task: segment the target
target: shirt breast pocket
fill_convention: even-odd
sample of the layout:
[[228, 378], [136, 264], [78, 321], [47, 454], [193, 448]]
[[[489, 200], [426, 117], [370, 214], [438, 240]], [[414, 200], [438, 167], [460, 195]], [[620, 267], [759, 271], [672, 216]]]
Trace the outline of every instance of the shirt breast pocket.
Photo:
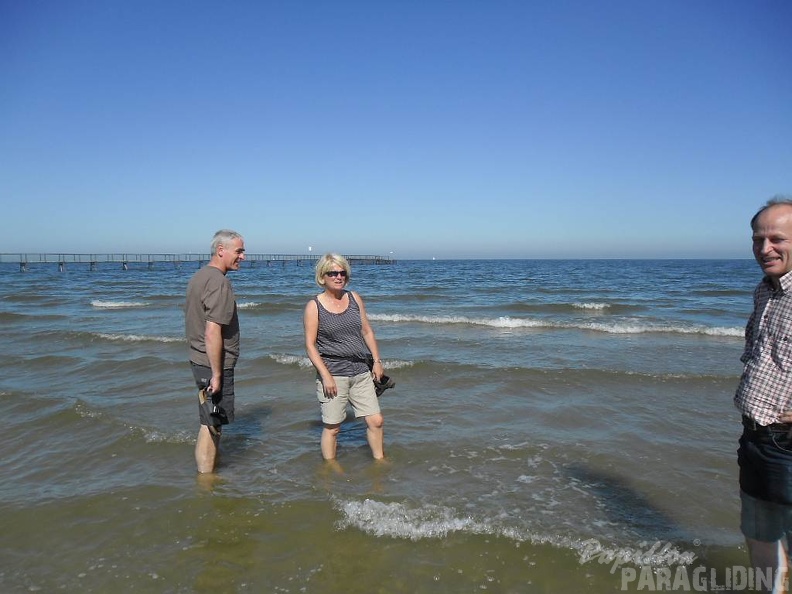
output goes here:
[[792, 342], [788, 336], [774, 338], [771, 352], [773, 361], [778, 368], [785, 372], [789, 372], [792, 371]]

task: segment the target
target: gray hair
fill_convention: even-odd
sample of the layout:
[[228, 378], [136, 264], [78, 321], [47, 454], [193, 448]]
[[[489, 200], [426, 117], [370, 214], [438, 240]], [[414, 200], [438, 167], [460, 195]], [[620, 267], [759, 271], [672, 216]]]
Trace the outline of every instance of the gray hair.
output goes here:
[[792, 195], [786, 195], [778, 194], [767, 201], [765, 205], [761, 207], [751, 219], [751, 228], [754, 229], [755, 223], [759, 216], [764, 212], [771, 207], [779, 205], [783, 205], [792, 207]]
[[226, 229], [222, 229], [215, 233], [211, 244], [211, 255], [214, 256], [217, 252], [218, 247], [222, 245], [225, 247], [229, 246], [233, 240], [242, 239], [242, 235], [235, 231]]

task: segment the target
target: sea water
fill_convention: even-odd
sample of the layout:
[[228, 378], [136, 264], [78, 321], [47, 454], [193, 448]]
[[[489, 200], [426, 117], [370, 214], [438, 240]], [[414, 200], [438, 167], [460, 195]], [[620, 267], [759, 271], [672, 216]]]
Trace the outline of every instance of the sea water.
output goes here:
[[217, 478], [205, 481], [195, 474], [193, 449], [197, 426], [197, 397], [187, 359], [182, 310], [186, 285], [199, 264], [161, 263], [152, 269], [110, 264], [30, 265], [25, 273], [17, 265], [0, 264], [0, 389], [5, 445], [0, 474], [0, 592], [27, 592], [603, 592], [637, 588], [637, 582], [624, 582], [624, 568], [659, 570], [703, 564], [713, 572], [748, 562], [739, 531], [736, 445], [741, 425], [731, 400], [740, 375], [744, 327], [760, 272], [752, 260], [413, 261], [354, 267], [349, 287], [362, 295], [393, 387], [379, 399], [385, 419], [386, 463], [371, 461], [363, 423], [350, 417], [341, 429], [337, 465], [324, 464], [319, 453], [320, 415], [314, 392], [315, 375], [305, 353], [301, 319], [306, 302], [318, 292], [311, 265], [248, 263], [229, 275], [237, 294], [243, 350], [236, 374], [237, 422], [224, 428]]

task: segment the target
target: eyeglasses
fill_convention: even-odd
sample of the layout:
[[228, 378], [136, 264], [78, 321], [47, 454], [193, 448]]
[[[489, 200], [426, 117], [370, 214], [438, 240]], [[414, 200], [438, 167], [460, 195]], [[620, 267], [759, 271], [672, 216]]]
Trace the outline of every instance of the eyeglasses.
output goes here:
[[327, 276], [332, 277], [336, 277], [340, 276], [346, 278], [348, 273], [344, 270], [340, 270], [342, 271], [329, 271], [324, 274]]

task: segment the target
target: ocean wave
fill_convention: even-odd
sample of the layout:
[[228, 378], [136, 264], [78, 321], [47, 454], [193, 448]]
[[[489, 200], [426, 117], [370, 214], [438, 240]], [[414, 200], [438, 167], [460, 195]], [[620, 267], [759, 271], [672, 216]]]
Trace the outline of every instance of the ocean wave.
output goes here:
[[[285, 365], [296, 365], [302, 368], [308, 368], [312, 367], [312, 364], [307, 356], [301, 356], [285, 354], [273, 354], [268, 356], [278, 363]], [[383, 366], [390, 370], [414, 366], [412, 361], [387, 360], [383, 362]]]
[[594, 322], [559, 322], [518, 318], [503, 316], [496, 318], [474, 318], [466, 316], [423, 316], [399, 314], [369, 314], [370, 320], [395, 323], [458, 324], [472, 325], [508, 329], [574, 329], [616, 334], [667, 333], [733, 337], [744, 338], [744, 327], [710, 327], [698, 325], [685, 326], [639, 321], [614, 321], [610, 323]]
[[288, 313], [302, 311], [303, 305], [292, 300], [286, 301], [280, 301], [274, 298], [270, 299], [269, 298], [265, 301], [248, 301], [238, 302], [237, 306], [239, 310], [251, 314], [271, 316], [277, 315], [283, 313]]
[[115, 301], [93, 300], [90, 306], [101, 309], [112, 309], [135, 308], [146, 307], [147, 303], [143, 302], [125, 301]]
[[343, 518], [335, 523], [338, 529], [355, 528], [373, 536], [407, 539], [414, 541], [444, 538], [453, 533], [500, 537], [508, 539], [520, 544], [549, 545], [559, 549], [570, 550], [581, 556], [581, 563], [610, 554], [619, 555], [620, 564], [628, 563], [637, 565], [666, 566], [670, 562], [687, 564], [694, 558], [683, 554], [678, 547], [669, 543], [663, 548], [644, 541], [636, 543], [631, 547], [604, 547], [595, 539], [584, 540], [556, 534], [541, 534], [531, 530], [499, 525], [492, 521], [476, 519], [470, 516], [459, 516], [455, 510], [442, 506], [426, 504], [419, 508], [411, 508], [399, 502], [385, 503], [367, 499], [363, 501], [336, 501], [335, 505]]
[[237, 305], [238, 309], [254, 309], [264, 304], [257, 302], [238, 302]]
[[168, 343], [183, 342], [186, 340], [182, 337], [149, 336], [141, 335], [113, 334], [106, 333], [97, 333], [96, 336], [105, 340], [127, 342], [157, 342]]
[[189, 444], [195, 442], [195, 434], [185, 431], [177, 431], [173, 433], [169, 433], [154, 429], [128, 425], [127, 427], [133, 435], [140, 435], [146, 443], [185, 444]]
[[11, 322], [20, 320], [24, 320], [30, 317], [29, 315], [20, 313], [10, 312], [0, 312], [0, 322]]
[[[550, 385], [559, 381], [567, 382], [574, 381], [583, 384], [598, 383], [604, 381], [616, 381], [626, 378], [656, 382], [712, 383], [718, 381], [735, 381], [740, 377], [726, 371], [724, 375], [702, 373], [662, 373], [630, 370], [566, 367], [533, 367], [528, 360], [523, 365], [508, 364], [507, 368], [512, 376], [518, 374], [525, 382], [540, 385]], [[482, 366], [475, 363], [451, 363], [442, 360], [422, 359], [413, 361], [393, 359], [384, 361], [383, 365], [387, 372], [402, 369], [412, 369], [419, 373], [434, 376], [440, 374], [453, 376], [471, 373], [479, 374], [483, 373], [497, 375], [503, 372], [503, 367]], [[267, 358], [279, 364], [307, 369], [312, 366], [308, 357], [288, 354], [269, 354]], [[454, 371], [449, 373], [449, 367], [453, 367]]]
[[558, 535], [545, 535], [519, 528], [499, 526], [492, 522], [479, 520], [469, 516], [459, 516], [454, 509], [443, 506], [426, 504], [419, 508], [410, 508], [401, 503], [396, 502], [386, 503], [368, 499], [361, 501], [337, 501], [336, 505], [343, 518], [336, 523], [338, 529], [355, 528], [373, 536], [399, 538], [415, 541], [427, 539], [440, 539], [454, 533], [503, 537], [520, 543], [547, 544], [560, 548], [576, 550], [580, 545], [580, 540]]
[[572, 303], [573, 307], [580, 309], [589, 310], [593, 310], [600, 311], [605, 310], [611, 307], [611, 305], [606, 303]]
[[605, 313], [613, 315], [626, 315], [631, 312], [646, 311], [646, 307], [634, 304], [627, 304], [619, 302], [599, 301], [594, 300], [588, 301], [559, 302], [553, 301], [537, 302], [515, 301], [481, 306], [477, 310], [485, 317], [488, 311], [503, 311], [503, 308], [508, 308], [515, 316], [548, 315], [555, 315], [560, 316], [574, 314], [580, 315], [582, 313], [599, 315]]
[[75, 414], [81, 418], [99, 421], [120, 427], [124, 427], [132, 436], [139, 437], [146, 443], [155, 443], [182, 444], [194, 442], [195, 436], [193, 433], [184, 430], [168, 432], [153, 428], [130, 424], [123, 420], [109, 415], [102, 411], [93, 408], [86, 402], [78, 398], [73, 405], [73, 410]]
[[26, 321], [35, 318], [36, 321], [51, 320], [60, 320], [68, 318], [68, 316], [60, 314], [42, 314], [36, 310], [32, 310], [32, 313], [8, 312], [0, 312], [0, 322], [9, 322]]
[[285, 365], [296, 365], [301, 368], [308, 368], [312, 366], [312, 364], [307, 356], [299, 356], [283, 354], [273, 354], [268, 356], [278, 363]]

